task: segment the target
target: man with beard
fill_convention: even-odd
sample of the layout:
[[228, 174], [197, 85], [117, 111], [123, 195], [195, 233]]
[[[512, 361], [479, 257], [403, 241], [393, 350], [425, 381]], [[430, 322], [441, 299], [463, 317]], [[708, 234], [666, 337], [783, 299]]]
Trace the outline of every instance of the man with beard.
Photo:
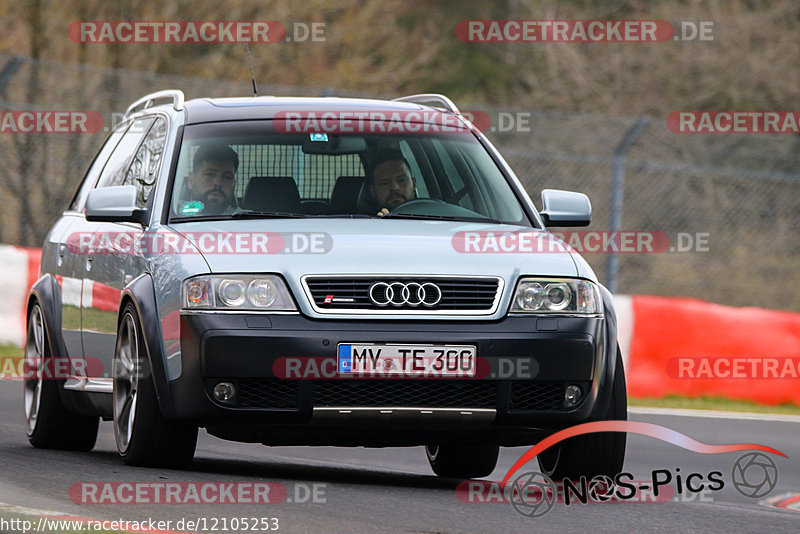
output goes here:
[[203, 146], [196, 151], [193, 163], [193, 169], [188, 178], [188, 187], [192, 200], [199, 201], [203, 203], [202, 214], [207, 215], [223, 214], [232, 212], [236, 207], [234, 194], [235, 174], [239, 164], [238, 154], [228, 146]]
[[372, 177], [368, 185], [373, 200], [379, 210], [377, 215], [381, 217], [397, 206], [415, 198], [416, 178], [412, 177], [410, 166], [404, 156], [399, 151], [385, 151], [378, 153], [374, 160]]

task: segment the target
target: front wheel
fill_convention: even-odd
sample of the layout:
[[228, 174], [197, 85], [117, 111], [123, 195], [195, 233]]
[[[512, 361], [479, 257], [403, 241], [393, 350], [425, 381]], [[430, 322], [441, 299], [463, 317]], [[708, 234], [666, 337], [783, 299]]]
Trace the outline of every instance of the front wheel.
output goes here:
[[113, 401], [114, 431], [118, 452], [127, 465], [181, 468], [190, 463], [196, 449], [197, 427], [167, 420], [162, 416], [158, 404], [152, 375], [147, 364], [146, 349], [134, 306], [129, 303], [123, 312], [118, 331], [113, 369]]
[[441, 477], [465, 479], [484, 477], [489, 475], [495, 468], [499, 454], [499, 445], [459, 445], [447, 444], [441, 445], [426, 446], [426, 452], [429, 463], [435, 474]]
[[[553, 446], [539, 454], [537, 458], [542, 472], [553, 480], [578, 480], [582, 476], [588, 479], [598, 476], [605, 476], [612, 479], [623, 470], [627, 435], [623, 432], [602, 432], [573, 437]], [[627, 420], [627, 402], [624, 369], [619, 347], [617, 353], [615, 374], [608, 411], [596, 420]]]

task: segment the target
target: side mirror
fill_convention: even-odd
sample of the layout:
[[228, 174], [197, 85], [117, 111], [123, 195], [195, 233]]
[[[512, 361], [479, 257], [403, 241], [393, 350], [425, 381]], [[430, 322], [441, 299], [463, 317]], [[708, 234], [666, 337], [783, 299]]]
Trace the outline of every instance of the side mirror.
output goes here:
[[147, 210], [137, 208], [136, 194], [137, 196], [136, 186], [126, 185], [94, 189], [88, 195], [86, 203], [86, 217], [87, 221], [104, 222], [135, 222], [143, 225], [147, 225]]
[[590, 224], [592, 211], [590, 200], [585, 194], [581, 193], [560, 190], [544, 189], [541, 194], [543, 208], [541, 212], [545, 226], [559, 226], [563, 227], [586, 226]]

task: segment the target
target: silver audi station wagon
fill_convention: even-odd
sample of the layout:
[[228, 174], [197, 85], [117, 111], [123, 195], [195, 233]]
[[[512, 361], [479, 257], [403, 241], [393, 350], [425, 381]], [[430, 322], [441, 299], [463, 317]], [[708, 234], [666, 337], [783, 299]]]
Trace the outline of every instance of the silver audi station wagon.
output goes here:
[[[100, 419], [112, 421], [119, 454], [127, 464], [180, 467], [192, 462], [199, 426], [221, 439], [270, 445], [425, 446], [432, 470], [441, 477], [482, 477], [494, 471], [500, 446], [530, 445], [559, 430], [586, 421], [626, 419], [626, 391], [612, 299], [586, 262], [546, 228], [590, 224], [590, 200], [582, 193], [542, 190], [542, 211], [537, 211], [515, 174], [483, 134], [443, 95], [414, 95], [390, 101], [335, 98], [203, 98], [185, 102], [181, 90], [151, 93], [131, 105], [95, 158], [67, 210], [50, 231], [44, 243], [40, 277], [29, 294], [26, 355], [34, 370], [24, 382], [28, 440], [36, 447], [89, 451], [95, 444]], [[623, 468], [625, 433], [599, 433], [572, 438], [539, 454], [540, 470], [554, 479], [616, 474]], [[68, 362], [69, 373], [51, 374], [52, 362]]]

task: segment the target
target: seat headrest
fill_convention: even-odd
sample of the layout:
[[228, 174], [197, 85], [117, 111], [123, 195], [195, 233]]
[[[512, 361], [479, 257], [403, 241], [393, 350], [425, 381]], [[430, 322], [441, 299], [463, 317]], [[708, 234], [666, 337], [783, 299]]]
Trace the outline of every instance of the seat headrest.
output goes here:
[[339, 176], [336, 180], [332, 193], [330, 204], [332, 213], [339, 214], [352, 213], [356, 213], [359, 194], [366, 178], [362, 176]]
[[357, 212], [361, 214], [374, 215], [379, 211], [369, 189], [369, 183], [365, 180], [361, 187], [357, 200]]
[[262, 211], [291, 212], [300, 212], [301, 201], [297, 185], [293, 178], [281, 176], [282, 177], [252, 177], [246, 186], [242, 207], [249, 210]]

